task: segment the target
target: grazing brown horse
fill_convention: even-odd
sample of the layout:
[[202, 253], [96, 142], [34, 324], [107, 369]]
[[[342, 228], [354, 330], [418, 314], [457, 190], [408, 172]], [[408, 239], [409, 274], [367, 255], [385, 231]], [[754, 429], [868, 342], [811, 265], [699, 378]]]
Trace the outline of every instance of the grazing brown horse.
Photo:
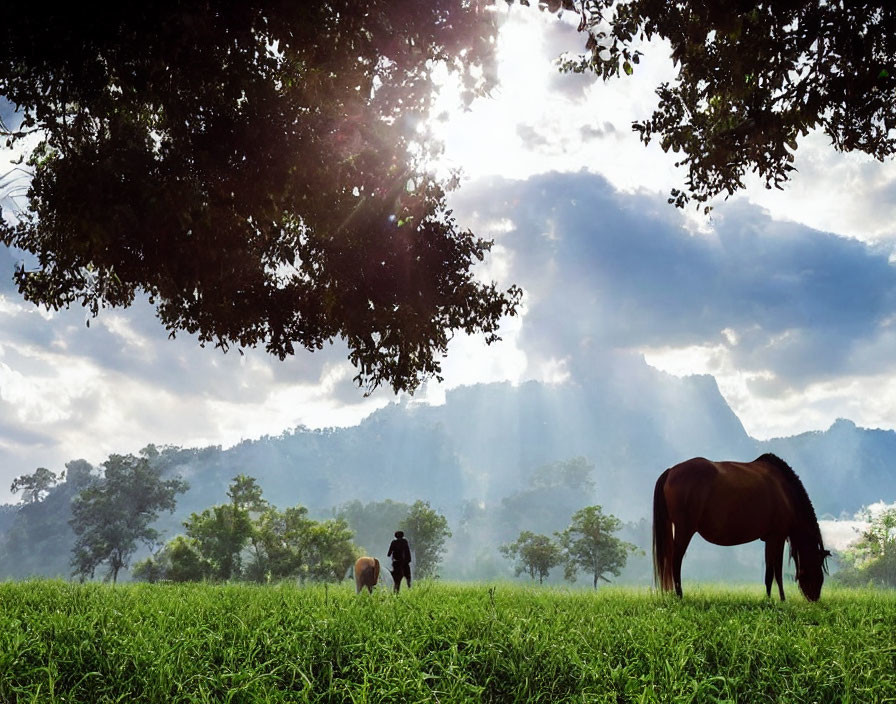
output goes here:
[[373, 587], [377, 584], [380, 570], [380, 564], [378, 559], [368, 556], [358, 557], [354, 567], [354, 571], [356, 584], [356, 593], [360, 593], [364, 587], [367, 587], [369, 592], [372, 593]]
[[827, 568], [826, 559], [830, 554], [824, 547], [814, 509], [802, 483], [786, 462], [769, 452], [750, 462], [715, 462], [702, 458], [691, 459], [667, 469], [657, 480], [654, 493], [653, 548], [655, 581], [664, 592], [673, 589], [681, 597], [681, 565], [686, 550], [695, 532], [711, 543], [727, 546], [742, 544], [759, 539], [765, 542], [765, 586], [770, 597], [773, 578], [777, 582], [780, 599], [785, 600], [782, 582], [784, 542], [789, 541], [799, 587], [809, 602], [818, 600]]

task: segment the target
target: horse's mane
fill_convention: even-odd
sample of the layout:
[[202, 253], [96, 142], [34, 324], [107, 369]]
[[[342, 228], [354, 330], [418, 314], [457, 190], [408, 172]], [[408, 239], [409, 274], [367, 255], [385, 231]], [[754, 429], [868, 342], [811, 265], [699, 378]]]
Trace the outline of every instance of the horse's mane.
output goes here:
[[[815, 541], [820, 550], [824, 550], [824, 545], [814, 508], [802, 482], [796, 473], [783, 459], [772, 453], [764, 453], [756, 461], [762, 461], [774, 467], [779, 473], [790, 498], [797, 510], [808, 523], [809, 534], [805, 536], [799, 536], [809, 542]], [[791, 536], [791, 550], [798, 550], [799, 546], [795, 546]]]

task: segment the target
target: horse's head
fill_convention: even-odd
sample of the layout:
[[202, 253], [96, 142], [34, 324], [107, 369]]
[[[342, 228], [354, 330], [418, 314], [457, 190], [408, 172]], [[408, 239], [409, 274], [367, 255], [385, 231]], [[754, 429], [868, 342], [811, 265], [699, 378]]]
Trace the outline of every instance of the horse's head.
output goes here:
[[813, 602], [819, 599], [825, 575], [827, 571], [826, 559], [832, 554], [822, 546], [818, 546], [813, 549], [801, 550], [797, 562], [796, 580], [801, 591], [808, 600]]

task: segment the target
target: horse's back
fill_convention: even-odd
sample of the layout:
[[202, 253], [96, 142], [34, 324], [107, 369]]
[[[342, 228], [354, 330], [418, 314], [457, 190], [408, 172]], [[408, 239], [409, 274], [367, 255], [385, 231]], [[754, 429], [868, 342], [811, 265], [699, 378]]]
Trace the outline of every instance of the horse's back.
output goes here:
[[677, 464], [667, 470], [663, 488], [670, 510], [674, 513], [679, 506], [689, 506], [702, 503], [708, 500], [718, 478], [719, 472], [718, 464], [702, 457], [696, 457]]
[[670, 516], [673, 523], [691, 528], [710, 542], [725, 545], [740, 544], [786, 532], [789, 519], [789, 503], [774, 470], [761, 460], [750, 462], [712, 461], [699, 457], [675, 465], [668, 472], [664, 490]]

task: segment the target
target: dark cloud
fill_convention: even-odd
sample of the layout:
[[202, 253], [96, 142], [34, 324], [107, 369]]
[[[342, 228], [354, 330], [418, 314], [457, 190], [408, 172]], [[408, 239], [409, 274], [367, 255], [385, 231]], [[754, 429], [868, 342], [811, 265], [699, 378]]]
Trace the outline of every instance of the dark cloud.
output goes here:
[[595, 139], [601, 139], [613, 134], [617, 131], [612, 123], [606, 121], [601, 124], [593, 124], [583, 125], [580, 129], [580, 134], [583, 141], [589, 141]]
[[599, 79], [593, 72], [584, 73], [560, 72], [559, 67], [559, 60], [565, 55], [576, 56], [584, 51], [586, 35], [577, 31], [578, 17], [569, 13], [564, 13], [562, 17], [544, 23], [542, 35], [545, 47], [545, 55], [557, 63], [557, 69], [551, 75], [549, 82], [549, 89], [552, 94], [562, 96], [572, 101], [584, 100], [586, 90]]
[[23, 113], [17, 110], [15, 105], [2, 96], [0, 96], [0, 121], [5, 127], [11, 131], [18, 129], [24, 117]]
[[534, 126], [522, 123], [517, 126], [516, 130], [517, 134], [524, 143], [527, 148], [531, 149], [549, 145], [549, 139]]
[[[602, 176], [582, 172], [574, 174], [546, 174], [521, 182], [494, 179], [466, 186], [457, 198], [457, 214], [471, 217], [471, 224], [509, 219], [514, 228], [499, 240], [511, 252], [510, 278], [527, 290], [529, 307], [520, 341], [533, 363], [566, 358], [576, 374], [591, 368], [594, 350], [711, 344], [725, 344], [739, 368], [774, 372], [777, 387], [796, 387], [842, 374], [873, 374], [892, 369], [896, 361], [886, 336], [886, 320], [896, 312], [896, 268], [888, 262], [889, 251], [791, 223], [773, 221], [763, 210], [742, 202], [717, 208], [711, 234], [694, 234], [688, 229], [681, 213], [668, 205], [662, 195], [617, 193]], [[722, 330], [733, 330], [738, 341], [730, 344]]]
[[31, 424], [17, 420], [15, 405], [0, 400], [0, 447], [7, 449], [11, 447], [28, 448], [34, 447], [38, 448], [51, 447], [56, 440], [42, 429], [37, 429]]
[[13, 279], [13, 277], [18, 259], [13, 251], [4, 246], [0, 245], [0, 294], [8, 294], [13, 293], [16, 289]]

